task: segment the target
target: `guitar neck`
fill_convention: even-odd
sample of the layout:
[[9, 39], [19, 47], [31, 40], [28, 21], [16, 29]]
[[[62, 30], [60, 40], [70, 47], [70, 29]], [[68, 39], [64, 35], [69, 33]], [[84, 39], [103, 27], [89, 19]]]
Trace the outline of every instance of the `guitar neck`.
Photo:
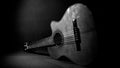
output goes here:
[[51, 37], [49, 37], [44, 39], [43, 39], [36, 42], [30, 45], [28, 45], [27, 49], [30, 49], [42, 47], [50, 47], [55, 46], [54, 42], [52, 41]]
[[[30, 45], [28, 45], [27, 49], [30, 49], [42, 47], [49, 47], [56, 46], [56, 45], [51, 38], [52, 37], [48, 37], [48, 38], [43, 39], [36, 42]], [[65, 37], [64, 38], [64, 42], [63, 40], [64, 45], [75, 44], [75, 42], [74, 35], [69, 36]]]

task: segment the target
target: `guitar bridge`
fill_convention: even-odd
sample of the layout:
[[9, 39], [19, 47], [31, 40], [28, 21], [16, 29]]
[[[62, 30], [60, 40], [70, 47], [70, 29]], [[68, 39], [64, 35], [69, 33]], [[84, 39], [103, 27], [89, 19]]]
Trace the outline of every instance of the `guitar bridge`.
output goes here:
[[78, 27], [76, 19], [74, 19], [73, 22], [73, 28], [75, 40], [77, 51], [80, 51], [81, 49], [80, 44], [81, 42], [80, 31]]

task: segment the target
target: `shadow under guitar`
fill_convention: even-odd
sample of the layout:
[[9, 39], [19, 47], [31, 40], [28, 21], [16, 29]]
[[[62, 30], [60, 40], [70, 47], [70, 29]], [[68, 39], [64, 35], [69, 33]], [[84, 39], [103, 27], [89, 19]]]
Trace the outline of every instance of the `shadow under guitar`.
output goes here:
[[[47, 56], [51, 56], [50, 55], [48, 51], [48, 47], [46, 46], [42, 47], [38, 47], [26, 50], [25, 52], [30, 53], [41, 55]], [[74, 62], [73, 62], [68, 58], [64, 56], [59, 57], [61, 58], [56, 59], [54, 59], [64, 63], [75, 64]], [[50, 46], [54, 46], [56, 45], [52, 45]]]

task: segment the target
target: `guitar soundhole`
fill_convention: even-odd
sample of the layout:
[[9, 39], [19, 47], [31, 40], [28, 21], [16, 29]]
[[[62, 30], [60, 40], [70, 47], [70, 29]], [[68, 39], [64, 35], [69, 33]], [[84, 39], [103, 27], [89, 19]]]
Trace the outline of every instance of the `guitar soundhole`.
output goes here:
[[62, 37], [60, 33], [56, 33], [54, 36], [53, 40], [54, 38], [53, 42], [54, 40], [54, 42], [57, 46], [61, 46], [63, 43], [62, 44], [63, 40], [62, 42]]
[[77, 47], [77, 51], [80, 51], [81, 50], [80, 43], [81, 43], [80, 32], [79, 28], [78, 28], [76, 19], [74, 19], [73, 22], [73, 27], [75, 39], [76, 47]]

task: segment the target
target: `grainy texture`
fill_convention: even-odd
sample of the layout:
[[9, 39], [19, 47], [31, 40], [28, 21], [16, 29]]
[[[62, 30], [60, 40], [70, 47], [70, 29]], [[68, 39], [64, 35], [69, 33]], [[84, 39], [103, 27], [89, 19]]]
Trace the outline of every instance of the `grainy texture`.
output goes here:
[[19, 53], [12, 54], [6, 57], [5, 59], [5, 63], [8, 68], [12, 68], [10, 67], [15, 68], [84, 68], [84, 67], [73, 64], [70, 64], [56, 60], [52, 59], [51, 57], [42, 55], [33, 54], [21, 52]]
[[59, 28], [59, 32], [60, 30], [63, 34], [65, 39], [65, 37], [68, 37], [73, 35], [73, 21], [75, 18], [78, 26], [78, 28], [80, 32], [80, 37], [78, 38], [81, 38], [81, 42], [79, 46], [80, 46], [81, 50], [79, 51], [77, 51], [76, 43], [74, 46], [70, 40], [64, 39], [65, 42], [68, 41], [72, 44], [65, 44], [61, 47], [56, 47], [56, 46], [48, 48], [48, 50], [50, 54], [53, 58], [58, 58], [62, 56], [66, 56], [67, 57], [77, 64], [83, 65], [87, 65], [91, 63], [93, 60], [93, 56], [95, 56], [96, 48], [97, 44], [96, 43], [97, 38], [96, 40], [96, 33], [93, 22], [92, 13], [87, 6], [81, 3], [77, 3], [75, 4], [70, 6], [66, 11], [61, 20], [57, 22], [53, 21], [51, 24], [52, 31], [52, 35], [54, 35], [54, 34]]

